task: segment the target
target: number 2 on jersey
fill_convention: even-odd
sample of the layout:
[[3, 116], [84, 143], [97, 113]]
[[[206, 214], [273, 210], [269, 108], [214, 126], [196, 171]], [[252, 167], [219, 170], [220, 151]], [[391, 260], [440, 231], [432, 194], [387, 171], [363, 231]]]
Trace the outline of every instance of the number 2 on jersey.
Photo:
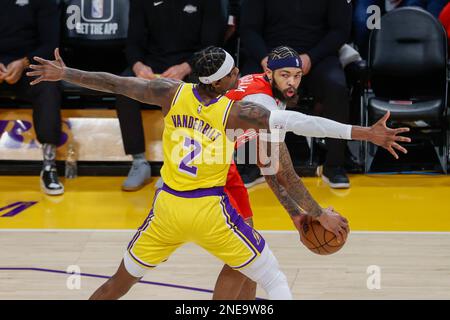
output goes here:
[[[181, 161], [179, 168], [180, 171], [195, 177], [196, 175], [197, 177], [197, 172], [198, 168], [195, 166], [190, 165], [201, 153], [202, 147], [200, 143], [191, 138], [187, 137], [185, 137], [184, 144], [184, 148], [191, 152], [184, 157]], [[195, 147], [191, 151], [191, 146]]]

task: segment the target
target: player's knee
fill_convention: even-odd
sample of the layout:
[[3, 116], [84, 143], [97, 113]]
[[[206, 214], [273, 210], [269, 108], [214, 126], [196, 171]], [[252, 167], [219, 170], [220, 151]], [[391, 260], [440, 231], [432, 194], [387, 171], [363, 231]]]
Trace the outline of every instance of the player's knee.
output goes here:
[[241, 272], [261, 286], [268, 294], [271, 299], [292, 299], [286, 276], [280, 271], [278, 262], [268, 246], [266, 246], [261, 255], [253, 264], [241, 271]]
[[124, 255], [123, 262], [123, 271], [127, 273], [130, 277], [137, 278], [137, 279], [142, 278], [145, 274], [147, 270], [138, 264], [131, 258], [131, 257], [127, 250]]

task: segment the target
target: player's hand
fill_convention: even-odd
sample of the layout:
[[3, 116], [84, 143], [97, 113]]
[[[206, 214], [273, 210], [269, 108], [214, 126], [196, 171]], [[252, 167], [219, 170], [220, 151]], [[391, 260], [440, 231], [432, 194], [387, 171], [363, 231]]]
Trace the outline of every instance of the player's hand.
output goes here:
[[401, 151], [405, 154], [408, 153], [406, 149], [398, 144], [398, 142], [411, 142], [412, 139], [398, 135], [402, 133], [409, 132], [409, 128], [404, 128], [392, 129], [387, 127], [386, 123], [390, 115], [389, 110], [381, 119], [370, 128], [369, 132], [369, 141], [388, 150], [397, 160], [399, 157], [395, 150]]
[[310, 71], [312, 66], [312, 63], [310, 57], [306, 54], [302, 54], [299, 56], [302, 62], [302, 69], [303, 75], [307, 75]]
[[51, 61], [38, 57], [34, 57], [34, 60], [38, 62], [38, 65], [30, 65], [29, 68], [35, 71], [27, 72], [27, 76], [34, 77], [38, 77], [29, 84], [35, 85], [43, 81], [59, 81], [63, 79], [64, 73], [65, 65], [59, 53], [59, 49], [57, 47], [54, 52], [55, 60]]
[[290, 216], [293, 223], [296, 228], [299, 232], [301, 232], [303, 223], [307, 216], [307, 214], [301, 213], [302, 214]]
[[224, 38], [224, 42], [227, 42], [236, 32], [236, 26], [234, 25], [228, 25], [226, 30]]
[[151, 67], [146, 65], [139, 61], [134, 64], [132, 69], [136, 77], [148, 80], [152, 80], [156, 78], [156, 76], [153, 71]]
[[343, 217], [334, 211], [333, 208], [330, 207], [326, 209], [323, 209], [323, 213], [317, 219], [323, 227], [334, 234], [339, 244], [344, 240], [345, 234], [349, 232], [348, 222], [346, 218]]
[[188, 75], [192, 72], [192, 70], [190, 66], [187, 62], [184, 62], [184, 63], [177, 65], [171, 67], [161, 74], [161, 77], [166, 78], [180, 80], [182, 80]]
[[13, 61], [6, 68], [6, 72], [3, 77], [6, 82], [11, 85], [12, 85], [18, 82], [22, 76], [23, 72], [27, 67], [28, 65], [27, 61], [29, 61], [25, 58], [24, 58]]
[[7, 70], [6, 66], [2, 63], [0, 63], [0, 83], [2, 83], [7, 74]]

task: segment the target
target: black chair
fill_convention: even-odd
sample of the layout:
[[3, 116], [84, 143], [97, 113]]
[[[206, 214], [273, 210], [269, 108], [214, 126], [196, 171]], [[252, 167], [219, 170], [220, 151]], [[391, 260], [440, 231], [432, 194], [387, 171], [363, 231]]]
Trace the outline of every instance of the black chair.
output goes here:
[[[63, 11], [62, 20], [62, 37], [61, 41], [62, 49], [62, 55], [67, 65], [90, 71], [102, 71], [119, 74], [126, 68], [126, 61], [124, 52], [128, 30], [129, 8], [129, 0], [62, 0]], [[89, 99], [95, 101], [96, 98], [110, 102], [114, 99], [113, 96], [82, 88], [63, 82], [63, 90], [67, 99], [76, 101], [80, 98]]]
[[[387, 112], [391, 111], [391, 118], [390, 125], [395, 126], [405, 125], [410, 127], [413, 141], [429, 141], [433, 146], [439, 159], [439, 164], [443, 172], [447, 173], [448, 144], [447, 129], [448, 125], [447, 112], [447, 93], [448, 89], [447, 72], [447, 62], [448, 58], [447, 39], [445, 31], [441, 24], [429, 13], [419, 8], [413, 7], [407, 7], [392, 11], [381, 18], [381, 28], [372, 32], [370, 36], [368, 66], [369, 86], [365, 93], [362, 105], [362, 123], [367, 126], [373, 124]], [[365, 143], [365, 173], [370, 171], [377, 149], [373, 144]]]

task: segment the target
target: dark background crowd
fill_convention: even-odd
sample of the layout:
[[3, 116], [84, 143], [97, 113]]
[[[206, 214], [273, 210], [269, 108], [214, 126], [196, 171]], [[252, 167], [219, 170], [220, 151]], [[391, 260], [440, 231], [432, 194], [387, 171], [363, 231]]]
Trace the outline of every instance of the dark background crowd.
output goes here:
[[[196, 51], [211, 45], [224, 47], [235, 56], [242, 75], [262, 72], [268, 52], [276, 46], [287, 45], [298, 51], [303, 63], [304, 78], [301, 85], [301, 96], [309, 96], [320, 108], [312, 110], [324, 117], [346, 123], [354, 123], [357, 117], [352, 106], [354, 94], [349, 74], [354, 63], [368, 58], [370, 33], [377, 17], [402, 7], [414, 6], [422, 8], [438, 19], [446, 29], [450, 29], [450, 6], [446, 0], [148, 0], [2, 0], [0, 12], [0, 97], [17, 96], [32, 103], [34, 124], [38, 140], [44, 147], [44, 171], [52, 171], [55, 165], [54, 151], [61, 137], [60, 107], [64, 107], [64, 96], [71, 89], [58, 83], [43, 83], [31, 88], [25, 72], [34, 55], [52, 60], [54, 48], [60, 47], [67, 65], [89, 70], [104, 71], [147, 79], [162, 77], [197, 81], [192, 75], [191, 60]], [[120, 95], [114, 102], [119, 120], [126, 154], [133, 155], [133, 165], [124, 187], [132, 188], [151, 176], [151, 168], [145, 158], [145, 142], [141, 114], [141, 108], [150, 108]], [[324, 145], [327, 151], [323, 164], [330, 174], [345, 177], [349, 153], [345, 142], [328, 138]], [[259, 176], [258, 169], [243, 165], [241, 174], [248, 184]], [[355, 49], [352, 60], [346, 61], [342, 49], [346, 44]]]

